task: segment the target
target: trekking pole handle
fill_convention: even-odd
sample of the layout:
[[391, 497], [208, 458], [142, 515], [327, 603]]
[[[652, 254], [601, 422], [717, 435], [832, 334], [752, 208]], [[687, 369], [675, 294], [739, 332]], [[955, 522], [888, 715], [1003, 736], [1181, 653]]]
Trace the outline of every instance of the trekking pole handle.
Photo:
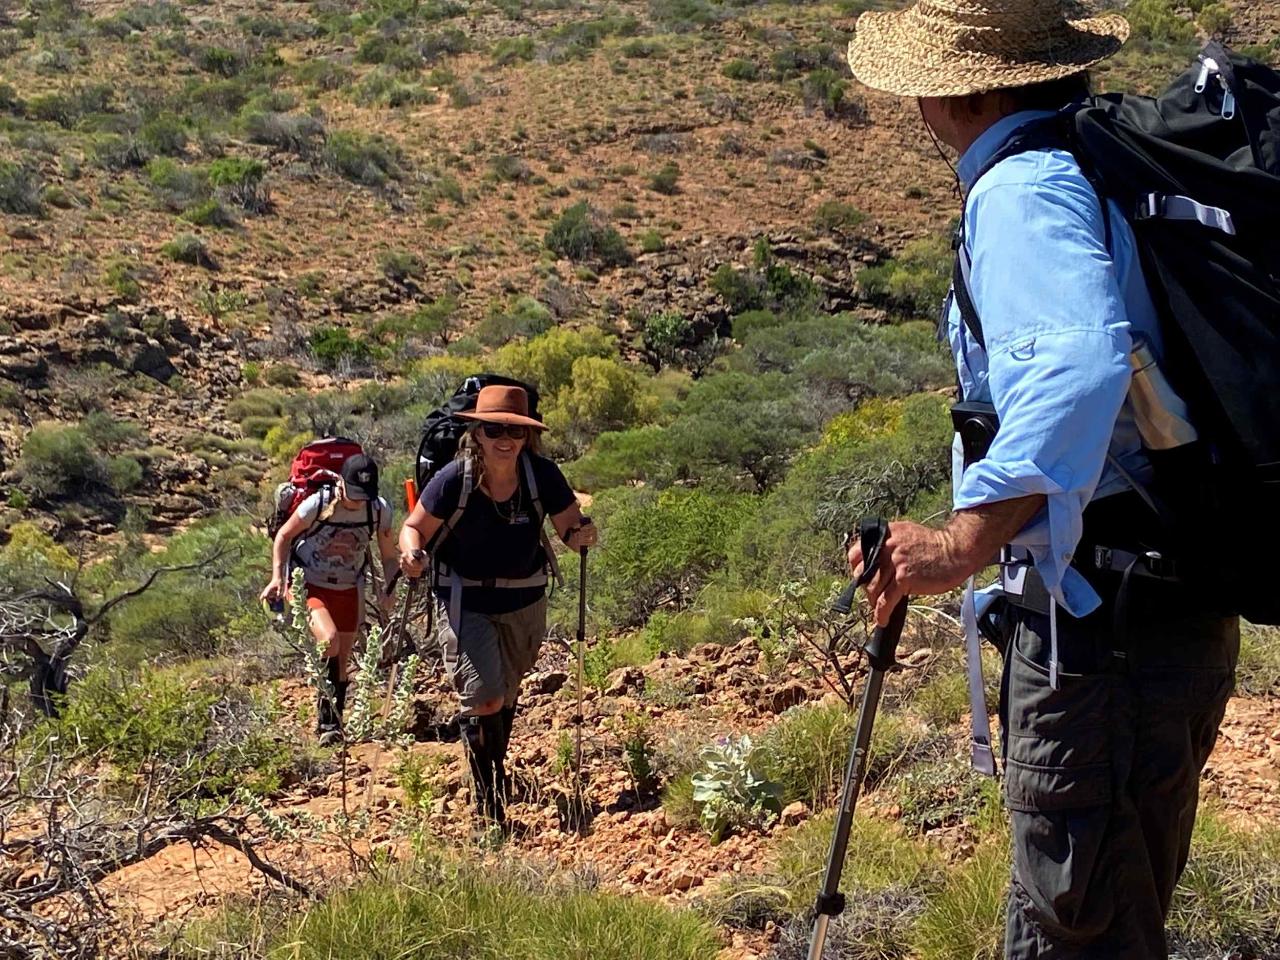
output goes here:
[[[864, 517], [860, 522], [858, 532], [863, 560], [863, 569], [860, 575], [851, 581], [832, 606], [832, 611], [843, 616], [851, 611], [856, 591], [870, 580], [878, 566], [881, 553], [889, 532], [888, 522], [879, 517]], [[846, 546], [853, 536], [852, 531], [846, 538]]]

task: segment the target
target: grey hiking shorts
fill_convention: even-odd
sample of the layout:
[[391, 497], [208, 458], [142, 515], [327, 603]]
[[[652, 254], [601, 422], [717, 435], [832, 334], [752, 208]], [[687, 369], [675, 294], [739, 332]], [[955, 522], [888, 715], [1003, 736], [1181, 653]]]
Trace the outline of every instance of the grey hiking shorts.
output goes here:
[[523, 678], [534, 668], [546, 633], [546, 596], [531, 605], [509, 613], [489, 614], [461, 610], [458, 629], [450, 625], [446, 606], [438, 606], [436, 638], [452, 683], [459, 696], [463, 710], [468, 711], [485, 702], [500, 698], [505, 706], [515, 706]]

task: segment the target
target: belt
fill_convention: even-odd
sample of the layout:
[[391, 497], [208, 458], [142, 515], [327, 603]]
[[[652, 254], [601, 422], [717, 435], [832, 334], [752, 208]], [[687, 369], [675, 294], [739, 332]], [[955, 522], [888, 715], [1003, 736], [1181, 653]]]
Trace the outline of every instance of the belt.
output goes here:
[[437, 563], [434, 583], [437, 588], [448, 587], [450, 591], [448, 610], [449, 623], [456, 635], [460, 631], [462, 594], [463, 588], [486, 588], [515, 589], [539, 587], [545, 586], [549, 579], [546, 568], [526, 578], [492, 578], [476, 580], [462, 577], [456, 570], [450, 570], [445, 564]]
[[[1169, 583], [1181, 583], [1176, 561], [1165, 558], [1155, 550], [1140, 554], [1122, 549], [1098, 545], [1077, 554], [1076, 564], [1099, 572], [1120, 574], [1122, 578], [1134, 576]], [[1007, 551], [1001, 558], [1000, 575], [1002, 593], [1014, 604], [1037, 613], [1046, 614], [1050, 613], [1050, 596], [1040, 575], [1027, 559], [1012, 558]]]

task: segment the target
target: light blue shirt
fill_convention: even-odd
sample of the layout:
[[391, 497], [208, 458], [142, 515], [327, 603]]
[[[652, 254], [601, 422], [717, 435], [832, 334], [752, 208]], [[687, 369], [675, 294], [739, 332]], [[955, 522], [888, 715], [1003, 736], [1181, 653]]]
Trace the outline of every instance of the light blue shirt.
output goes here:
[[970, 291], [985, 337], [985, 350], [968, 334], [954, 301], [947, 308], [947, 332], [965, 399], [993, 403], [1000, 420], [999, 431], [985, 458], [962, 470], [956, 445], [953, 490], [956, 509], [1036, 494], [1047, 496], [1047, 505], [1012, 542], [1027, 549], [1052, 596], [1073, 616], [1082, 616], [1099, 607], [1100, 597], [1070, 564], [1081, 536], [1083, 508], [1092, 500], [1130, 489], [1130, 484], [1108, 459], [1108, 453], [1141, 484], [1151, 473], [1126, 397], [1131, 376], [1128, 357], [1135, 335], [1146, 339], [1158, 361], [1162, 353], [1157, 317], [1141, 272], [1132, 231], [1118, 207], [1110, 204], [1111, 246], [1108, 250], [1100, 200], [1071, 155], [1061, 150], [1027, 152], [1005, 159], [973, 183], [982, 169], [1023, 123], [1052, 113], [1027, 110], [1004, 118], [985, 131], [962, 156], [957, 169], [967, 192], [963, 231], [972, 262]]

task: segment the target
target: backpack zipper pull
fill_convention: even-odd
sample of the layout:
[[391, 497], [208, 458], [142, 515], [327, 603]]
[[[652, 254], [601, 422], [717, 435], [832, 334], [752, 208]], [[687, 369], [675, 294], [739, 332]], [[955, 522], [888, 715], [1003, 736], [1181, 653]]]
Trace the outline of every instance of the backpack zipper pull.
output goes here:
[[1219, 74], [1218, 79], [1223, 89], [1223, 96], [1220, 114], [1224, 120], [1228, 120], [1233, 119], [1235, 115], [1236, 99], [1223, 76]]
[[1194, 88], [1195, 93], [1200, 94], [1204, 93], [1207, 87], [1208, 81], [1211, 74], [1217, 74], [1219, 69], [1216, 61], [1212, 58], [1200, 54], [1201, 66]]

